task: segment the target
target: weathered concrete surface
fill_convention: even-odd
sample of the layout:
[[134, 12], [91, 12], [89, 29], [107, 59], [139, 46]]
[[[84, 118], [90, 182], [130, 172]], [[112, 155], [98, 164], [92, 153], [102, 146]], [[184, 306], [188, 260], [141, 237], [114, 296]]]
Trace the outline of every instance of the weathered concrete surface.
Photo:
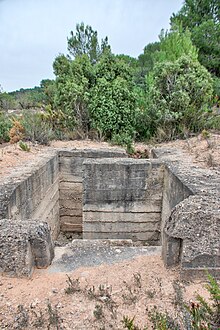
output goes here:
[[142, 241], [152, 245], [156, 245], [160, 244], [160, 232], [162, 195], [163, 169], [160, 163], [156, 161], [127, 159], [109, 159], [86, 160], [83, 165], [83, 238], [88, 239], [95, 239], [99, 238], [106, 239], [112, 239], [129, 238], [138, 241]]
[[116, 148], [114, 149], [85, 149], [79, 150], [75, 149], [67, 149], [59, 151], [59, 160], [60, 182], [59, 191], [60, 197], [59, 201], [60, 205], [60, 219], [61, 231], [66, 232], [82, 232], [82, 204], [83, 192], [82, 181], [83, 171], [82, 173], [83, 166], [83, 162], [87, 159], [95, 158], [128, 157], [123, 149]]
[[123, 240], [98, 240], [75, 240], [66, 247], [56, 247], [55, 250], [56, 251], [54, 260], [49, 268], [42, 271], [51, 273], [56, 272], [70, 272], [78, 268], [83, 267], [89, 267], [97, 266], [103, 264], [111, 264], [121, 262], [125, 260], [129, 260], [138, 256], [143, 255], [161, 255], [161, 247], [156, 246], [154, 247], [140, 247], [132, 246], [132, 242], [128, 240], [127, 241]]
[[30, 277], [35, 267], [40, 268], [45, 268], [49, 266], [54, 256], [54, 249], [48, 224], [39, 220], [14, 221], [16, 220], [1, 219], [0, 222], [0, 273], [12, 276], [25, 277]]
[[60, 230], [59, 223], [59, 178], [58, 157], [56, 151], [49, 151], [45, 154], [42, 154], [36, 158], [34, 162], [29, 162], [21, 167], [15, 169], [12, 174], [0, 184], [0, 219], [14, 219], [18, 220], [29, 219], [40, 219], [47, 222], [50, 226], [53, 238], [56, 238]]
[[219, 171], [208, 169], [203, 169], [193, 165], [191, 159], [179, 151], [171, 149], [156, 149], [153, 155], [160, 158], [165, 164], [163, 196], [162, 223], [163, 238], [162, 243], [162, 254], [165, 265], [170, 266], [180, 264], [182, 278], [189, 279], [200, 276], [204, 277], [206, 270], [216, 276], [220, 278], [220, 179], [220, 175]]

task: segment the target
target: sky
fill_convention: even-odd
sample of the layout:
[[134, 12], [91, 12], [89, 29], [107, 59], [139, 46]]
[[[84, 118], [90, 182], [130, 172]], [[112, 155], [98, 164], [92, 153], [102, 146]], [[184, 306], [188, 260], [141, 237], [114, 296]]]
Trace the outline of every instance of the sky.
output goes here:
[[125, 54], [136, 57], [141, 53], [147, 44], [158, 40], [158, 36], [162, 28], [169, 29], [169, 17], [181, 8], [183, 0], [0, 0], [0, 84], [4, 91], [9, 91], [38, 86], [42, 79], [54, 79], [52, 64], [56, 56], [62, 53], [67, 54], [67, 37], [70, 36], [70, 31], [75, 29], [76, 24], [82, 22], [86, 24], [91, 25], [94, 30], [97, 30], [100, 39], [108, 36], [112, 51], [117, 54]]

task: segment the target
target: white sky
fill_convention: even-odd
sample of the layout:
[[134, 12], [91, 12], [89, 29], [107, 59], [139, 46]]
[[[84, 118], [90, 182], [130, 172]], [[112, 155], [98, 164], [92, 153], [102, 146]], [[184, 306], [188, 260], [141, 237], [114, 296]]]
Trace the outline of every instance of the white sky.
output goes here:
[[53, 73], [52, 64], [55, 58], [58, 54], [67, 52], [67, 36], [69, 36], [71, 30], [75, 30], [76, 23], [84, 22], [84, 23], [92, 26], [94, 30], [98, 31], [99, 38], [103, 38], [107, 35], [113, 52], [119, 54], [123, 53], [136, 57], [142, 52], [144, 47], [150, 42], [156, 41], [162, 28], [169, 29], [169, 19], [173, 12], [177, 12], [181, 7], [184, 0], [0, 0], [0, 84], [6, 92], [22, 88], [34, 87], [39, 84], [42, 79], [53, 78]]

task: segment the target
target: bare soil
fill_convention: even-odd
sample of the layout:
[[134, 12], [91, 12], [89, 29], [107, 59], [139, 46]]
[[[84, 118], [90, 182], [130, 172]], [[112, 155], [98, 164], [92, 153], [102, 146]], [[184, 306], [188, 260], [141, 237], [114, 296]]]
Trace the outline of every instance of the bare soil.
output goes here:
[[196, 291], [206, 297], [207, 293], [200, 282], [186, 283], [179, 281], [177, 269], [168, 270], [164, 268], [160, 257], [154, 256], [140, 256], [130, 261], [126, 261], [111, 265], [104, 264], [96, 267], [80, 268], [68, 274], [73, 281], [73, 286], [76, 292], [67, 294], [65, 290], [70, 286], [67, 282], [67, 274], [63, 273], [50, 274], [39, 270], [35, 271], [33, 278], [28, 280], [2, 277], [0, 291], [1, 298], [0, 305], [0, 329], [35, 329], [39, 323], [40, 329], [76, 329], [80, 330], [93, 329], [123, 329], [122, 319], [126, 316], [131, 318], [135, 317], [135, 324], [142, 328], [150, 324], [148, 314], [156, 305], [160, 312], [167, 312], [175, 319], [180, 313], [183, 300], [187, 303], [194, 298]]
[[[157, 256], [140, 256], [133, 259], [109, 265], [105, 264], [95, 267], [79, 268], [68, 274], [72, 280], [72, 286], [67, 283], [68, 278], [66, 273], [48, 273], [37, 269], [31, 279], [19, 279], [0, 276], [0, 329], [76, 329], [80, 330], [93, 329], [123, 329], [122, 319], [126, 316], [131, 318], [135, 317], [135, 323], [142, 328], [146, 325], [150, 326], [147, 310], [152, 310], [155, 305], [162, 312], [167, 311], [175, 319], [180, 313], [183, 300], [187, 303], [199, 293], [207, 297], [207, 292], [204, 287], [204, 283], [198, 281], [189, 283], [179, 281], [178, 269], [168, 270], [164, 268], [161, 258]], [[10, 175], [14, 168], [34, 159], [37, 154], [49, 148], [101, 148], [112, 147], [105, 143], [89, 141], [53, 141], [50, 147], [45, 147], [37, 145], [30, 145], [32, 151], [26, 152], [21, 150], [18, 145], [6, 145], [0, 149], [0, 178]], [[164, 147], [172, 147], [182, 149], [186, 155], [190, 156], [195, 164], [204, 167], [216, 169], [220, 169], [220, 135], [212, 134], [208, 139], [200, 136], [186, 140], [176, 141], [160, 145]], [[143, 150], [153, 147], [143, 144], [136, 144], [135, 148]], [[69, 294], [65, 292], [68, 287], [76, 291]], [[151, 322], [150, 328], [154, 329]]]

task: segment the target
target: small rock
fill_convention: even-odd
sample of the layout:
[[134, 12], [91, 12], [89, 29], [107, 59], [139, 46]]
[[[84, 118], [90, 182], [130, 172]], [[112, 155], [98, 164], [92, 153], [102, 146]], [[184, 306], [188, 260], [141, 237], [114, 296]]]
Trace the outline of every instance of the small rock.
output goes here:
[[52, 293], [57, 294], [58, 292], [59, 291], [55, 288], [52, 288]]

